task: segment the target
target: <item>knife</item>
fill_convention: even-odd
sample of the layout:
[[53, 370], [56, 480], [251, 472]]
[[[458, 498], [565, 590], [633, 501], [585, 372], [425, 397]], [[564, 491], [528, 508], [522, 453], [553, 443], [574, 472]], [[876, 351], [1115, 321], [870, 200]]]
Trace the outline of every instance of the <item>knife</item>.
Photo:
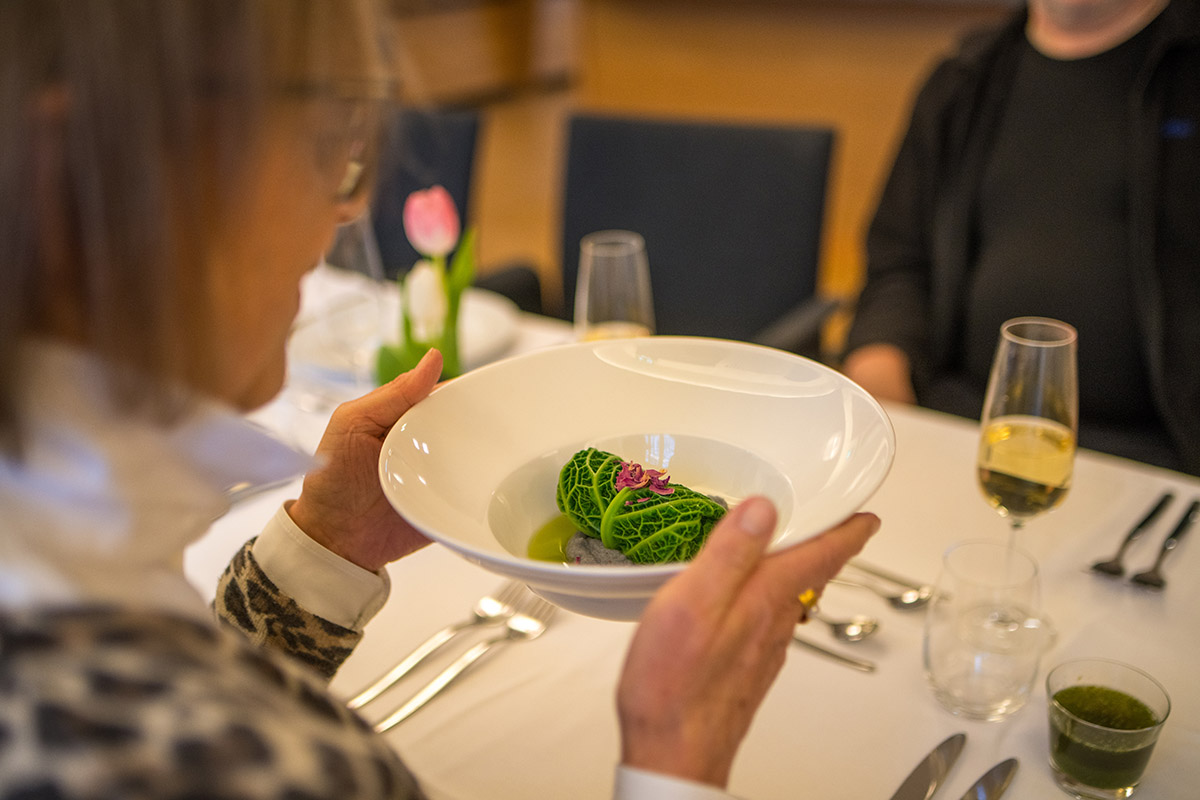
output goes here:
[[872, 672], [877, 668], [874, 662], [856, 658], [826, 648], [796, 634], [792, 634], [794, 643], [802, 646], [845, 665], [863, 672]]
[[966, 734], [960, 732], [946, 739], [921, 760], [893, 795], [891, 800], [928, 800], [934, 793], [959, 755], [965, 743]]
[[1016, 758], [1011, 758], [997, 764], [987, 772], [962, 796], [961, 800], [997, 800], [1009, 786], [1013, 779], [1019, 763]]
[[925, 585], [886, 570], [857, 558], [853, 558], [848, 561], [848, 566], [906, 589], [921, 590]]

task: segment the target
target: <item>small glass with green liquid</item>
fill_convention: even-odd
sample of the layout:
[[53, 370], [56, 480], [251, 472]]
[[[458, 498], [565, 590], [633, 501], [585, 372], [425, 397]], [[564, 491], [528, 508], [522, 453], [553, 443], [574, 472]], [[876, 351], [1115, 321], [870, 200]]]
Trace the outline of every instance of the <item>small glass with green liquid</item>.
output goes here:
[[1170, 701], [1164, 688], [1150, 676], [1134, 667], [1105, 659], [1084, 659], [1064, 663], [1050, 672], [1047, 679], [1050, 744], [1050, 763], [1059, 787], [1075, 797], [1102, 800], [1130, 797], [1135, 791], [1150, 759], [1156, 741], [1170, 710]]

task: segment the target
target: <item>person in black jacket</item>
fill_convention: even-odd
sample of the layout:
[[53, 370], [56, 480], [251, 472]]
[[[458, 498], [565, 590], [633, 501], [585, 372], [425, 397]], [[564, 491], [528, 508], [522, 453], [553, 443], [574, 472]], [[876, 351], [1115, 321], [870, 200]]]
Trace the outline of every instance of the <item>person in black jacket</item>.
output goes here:
[[1186, 0], [1032, 0], [1006, 24], [965, 38], [958, 53], [939, 64], [923, 87], [867, 236], [867, 276], [845, 349], [844, 372], [881, 399], [914, 403], [977, 419], [1001, 322], [1029, 314], [1069, 321], [1079, 330], [1080, 445], [1200, 475], [1200, 264], [1200, 8]]

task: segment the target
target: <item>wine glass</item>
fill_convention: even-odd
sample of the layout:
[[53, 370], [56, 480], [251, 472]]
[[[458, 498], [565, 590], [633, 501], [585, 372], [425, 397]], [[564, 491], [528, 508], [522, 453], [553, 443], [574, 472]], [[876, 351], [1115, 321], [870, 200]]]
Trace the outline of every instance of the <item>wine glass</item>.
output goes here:
[[592, 340], [653, 335], [655, 327], [649, 271], [644, 240], [639, 234], [630, 231], [610, 230], [588, 234], [581, 239], [579, 275], [575, 301], [575, 330], [578, 340]]
[[987, 502], [1010, 521], [1009, 545], [1014, 547], [1016, 534], [1027, 520], [1054, 507], [1063, 500], [1071, 482], [1076, 444], [1078, 401], [1076, 355], [1077, 330], [1062, 321], [1037, 317], [1020, 317], [1003, 323], [991, 371], [981, 419], [981, 433], [977, 465], [978, 480]]

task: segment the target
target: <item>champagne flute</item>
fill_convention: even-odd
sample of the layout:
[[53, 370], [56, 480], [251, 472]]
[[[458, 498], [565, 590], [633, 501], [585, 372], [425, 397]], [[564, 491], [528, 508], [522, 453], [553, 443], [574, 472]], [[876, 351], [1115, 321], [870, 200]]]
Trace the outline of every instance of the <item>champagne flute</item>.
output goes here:
[[1015, 536], [1027, 520], [1058, 505], [1063, 499], [1071, 484], [1078, 422], [1078, 402], [1075, 329], [1068, 324], [1048, 318], [1022, 317], [1004, 322], [992, 367], [982, 415], [977, 467], [978, 480], [987, 502], [1010, 521], [1009, 546], [1015, 546]]
[[655, 327], [649, 271], [644, 240], [639, 234], [630, 231], [610, 230], [587, 234], [581, 241], [579, 276], [575, 301], [575, 329], [578, 340], [592, 340], [653, 335]]

